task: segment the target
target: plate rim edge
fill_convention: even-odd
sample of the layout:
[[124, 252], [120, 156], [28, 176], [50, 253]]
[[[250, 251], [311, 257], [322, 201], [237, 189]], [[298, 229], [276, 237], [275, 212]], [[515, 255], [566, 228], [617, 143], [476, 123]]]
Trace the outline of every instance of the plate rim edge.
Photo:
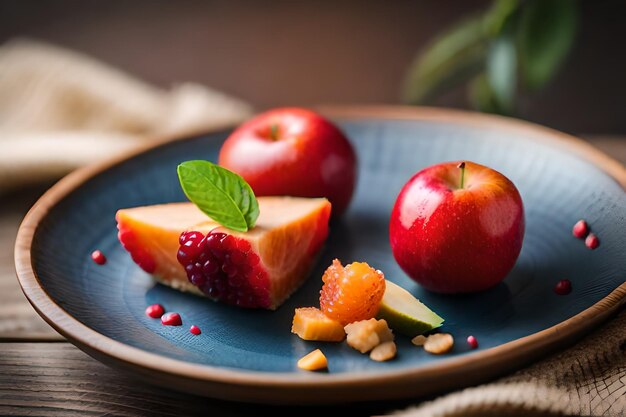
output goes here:
[[[151, 376], [168, 375], [176, 380], [186, 380], [188, 388], [192, 381], [209, 384], [208, 394], [215, 397], [241, 400], [241, 394], [249, 401], [277, 403], [276, 399], [297, 403], [306, 400], [307, 390], [313, 388], [324, 389], [328, 396], [324, 403], [362, 399], [364, 388], [385, 387], [383, 394], [368, 399], [403, 398], [416, 391], [409, 387], [418, 380], [433, 382], [431, 392], [437, 391], [436, 380], [463, 374], [467, 386], [467, 373], [473, 370], [483, 372], [480, 382], [499, 374], [503, 364], [508, 363], [507, 370], [548, 354], [558, 346], [574, 340], [604, 320], [626, 303], [626, 281], [598, 302], [574, 316], [551, 327], [492, 348], [420, 367], [369, 375], [365, 379], [362, 373], [347, 373], [326, 375], [289, 373], [277, 373], [226, 369], [216, 366], [196, 364], [169, 358], [121, 343], [87, 327], [55, 303], [40, 283], [32, 265], [31, 247], [38, 225], [46, 217], [49, 210], [89, 179], [131, 158], [178, 140], [185, 140], [204, 134], [227, 132], [231, 127], [191, 132], [174, 137], [158, 137], [148, 143], [107, 160], [83, 167], [67, 175], [42, 195], [25, 216], [18, 230], [14, 254], [16, 273], [23, 292], [33, 307], [44, 320], [71, 342], [89, 354], [110, 365], [122, 365]], [[572, 151], [607, 174], [626, 191], [626, 170], [623, 165], [581, 139], [537, 124], [516, 119], [467, 111], [442, 108], [383, 105], [319, 106], [315, 108], [327, 117], [345, 120], [374, 118], [418, 120], [480, 125], [529, 132], [548, 140], [547, 144], [554, 145]], [[267, 398], [267, 388], [282, 388], [274, 391], [275, 398]], [[329, 391], [340, 387], [341, 395]], [[207, 394], [207, 389], [199, 389], [197, 393]], [[322, 400], [317, 394], [314, 402]], [[228, 384], [233, 390], [223, 389]], [[422, 394], [430, 390], [418, 390]], [[242, 391], [246, 387], [252, 391]]]

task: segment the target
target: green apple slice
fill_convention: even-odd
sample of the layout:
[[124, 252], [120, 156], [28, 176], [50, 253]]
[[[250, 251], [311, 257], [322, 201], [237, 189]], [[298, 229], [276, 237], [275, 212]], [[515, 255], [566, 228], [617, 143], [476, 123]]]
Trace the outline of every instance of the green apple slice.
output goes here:
[[386, 320], [390, 328], [398, 332], [411, 337], [421, 334], [441, 326], [445, 320], [427, 307], [406, 290], [391, 281], [386, 280], [386, 288], [377, 317]]

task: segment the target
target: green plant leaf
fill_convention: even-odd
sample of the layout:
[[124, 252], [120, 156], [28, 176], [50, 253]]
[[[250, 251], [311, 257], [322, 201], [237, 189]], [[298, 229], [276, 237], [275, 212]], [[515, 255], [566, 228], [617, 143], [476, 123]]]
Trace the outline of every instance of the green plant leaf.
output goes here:
[[519, 0], [496, 0], [490, 8], [481, 15], [474, 16], [460, 22], [439, 36], [425, 48], [423, 52], [418, 54], [410, 68], [404, 84], [403, 97], [405, 102], [419, 104], [427, 101], [444, 91], [454, 87], [470, 79], [483, 71], [491, 39], [499, 34], [502, 28], [510, 17], [519, 8]]
[[487, 75], [483, 72], [472, 79], [468, 85], [468, 95], [473, 107], [481, 112], [496, 113], [501, 113], [502, 111], [498, 101], [489, 83]]
[[202, 211], [217, 222], [228, 228], [238, 231], [245, 232], [254, 226], [259, 214], [258, 202], [250, 186], [238, 175], [208, 161], [195, 160], [183, 162], [178, 166], [177, 171], [181, 186], [186, 196]]
[[458, 24], [433, 41], [424, 51], [416, 57], [408, 72], [403, 91], [403, 98], [407, 103], [419, 104], [427, 101], [441, 92], [457, 85], [477, 74], [483, 69], [488, 47], [488, 38], [485, 33], [482, 16], [476, 16]]
[[519, 0], [496, 0], [485, 14], [484, 18], [485, 31], [492, 37], [498, 36], [509, 19], [519, 8]]
[[521, 11], [520, 24], [518, 34], [519, 52], [522, 75], [525, 84], [529, 89], [534, 90], [541, 88], [550, 80], [564, 60], [573, 44], [578, 24], [578, 2], [573, 0], [529, 0], [524, 5]]
[[487, 57], [486, 72], [486, 77], [494, 97], [497, 101], [502, 113], [510, 114], [513, 112], [517, 82], [517, 53], [512, 28], [513, 24], [509, 24], [496, 39], [491, 43]]

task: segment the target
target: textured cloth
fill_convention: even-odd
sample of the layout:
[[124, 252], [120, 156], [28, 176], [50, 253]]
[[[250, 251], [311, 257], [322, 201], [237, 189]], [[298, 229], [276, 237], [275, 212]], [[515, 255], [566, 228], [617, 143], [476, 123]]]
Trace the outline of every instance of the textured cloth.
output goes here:
[[240, 122], [251, 114], [251, 108], [243, 102], [198, 84], [186, 83], [174, 86], [168, 91], [161, 90], [84, 55], [54, 46], [29, 40], [18, 39], [0, 46], [0, 192], [28, 183], [57, 178], [78, 167], [129, 149], [154, 137], [173, 137]]
[[525, 416], [626, 416], [626, 311], [622, 310], [618, 316], [574, 346], [522, 370], [494, 382], [449, 394], [430, 402], [395, 413], [394, 416], [415, 417], [477, 417], [504, 416], [508, 417]]

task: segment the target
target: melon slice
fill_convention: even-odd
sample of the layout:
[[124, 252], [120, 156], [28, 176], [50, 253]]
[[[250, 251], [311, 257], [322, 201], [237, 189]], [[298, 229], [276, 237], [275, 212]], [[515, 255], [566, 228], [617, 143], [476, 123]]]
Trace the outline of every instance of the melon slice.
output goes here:
[[255, 227], [247, 232], [237, 232], [221, 226], [203, 213], [193, 203], [174, 203], [122, 209], [117, 212], [118, 238], [135, 262], [158, 281], [174, 288], [206, 296], [214, 300], [249, 308], [276, 309], [305, 281], [328, 234], [328, 223], [331, 210], [331, 204], [325, 198], [258, 197], [260, 213]]
[[408, 291], [396, 284], [390, 281], [386, 281], [386, 287], [377, 317], [386, 320], [389, 325], [393, 330], [411, 337], [419, 335], [441, 326], [445, 320], [418, 300]]

